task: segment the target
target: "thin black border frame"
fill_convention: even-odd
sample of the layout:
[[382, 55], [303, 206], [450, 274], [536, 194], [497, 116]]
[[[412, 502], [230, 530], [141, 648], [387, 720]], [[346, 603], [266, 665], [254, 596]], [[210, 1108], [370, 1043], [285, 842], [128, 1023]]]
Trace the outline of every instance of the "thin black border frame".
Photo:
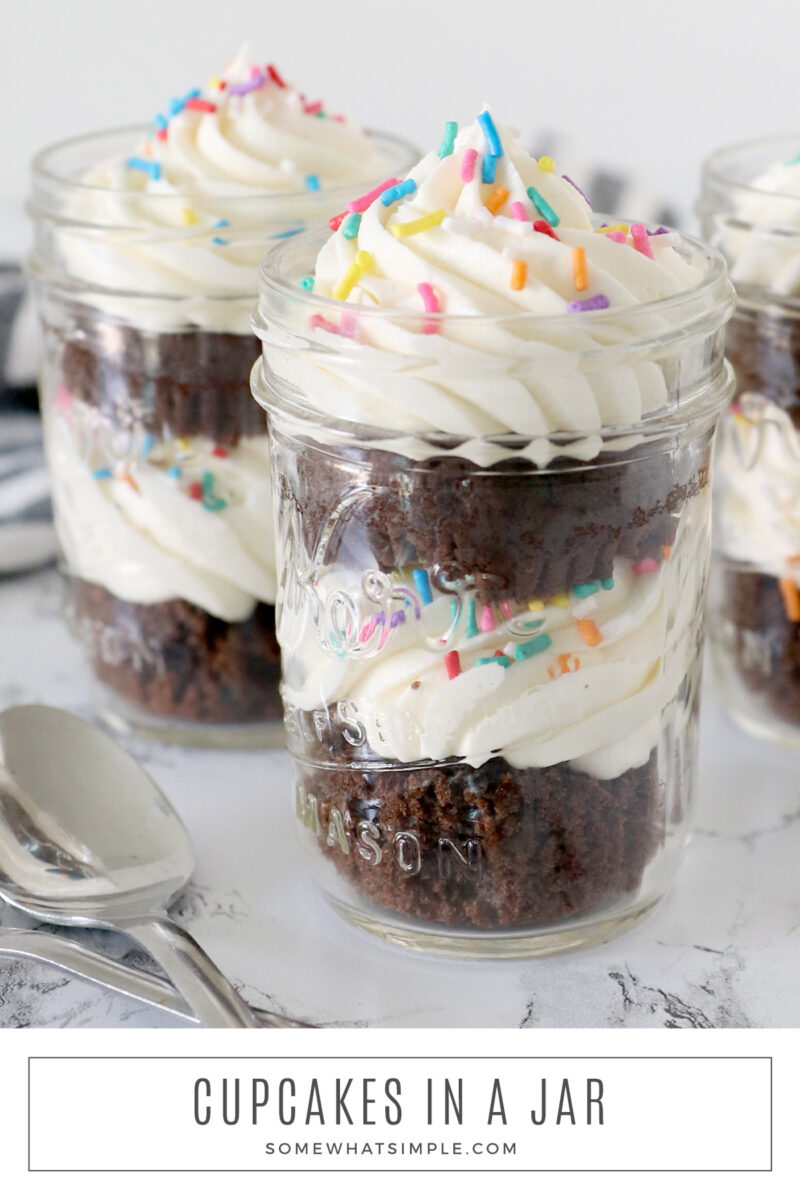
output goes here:
[[[461, 1055], [341, 1055], [28, 1055], [27, 1174], [245, 1174], [411, 1174], [563, 1174], [766, 1174], [774, 1171], [774, 1126], [773, 1055], [761, 1055]], [[400, 1058], [404, 1061], [438, 1062], [443, 1061], [467, 1062], [476, 1061], [516, 1062], [583, 1061], [721, 1061], [769, 1062], [769, 1168], [500, 1168], [325, 1168], [31, 1168], [31, 1064], [35, 1061], [77, 1062], [86, 1061], [219, 1061], [223, 1062], [338, 1061], [396, 1061]]]

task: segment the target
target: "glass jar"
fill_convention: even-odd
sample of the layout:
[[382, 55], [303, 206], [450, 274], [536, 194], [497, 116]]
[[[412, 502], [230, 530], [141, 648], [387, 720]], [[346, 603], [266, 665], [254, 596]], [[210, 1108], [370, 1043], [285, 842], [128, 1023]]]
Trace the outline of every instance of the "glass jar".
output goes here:
[[[543, 953], [602, 940], [634, 923], [656, 903], [677, 869], [693, 809], [702, 630], [709, 538], [709, 454], [718, 412], [731, 394], [732, 378], [723, 356], [723, 330], [733, 299], [721, 258], [690, 241], [705, 267], [702, 285], [677, 297], [625, 310], [553, 318], [440, 316], [432, 338], [429, 317], [346, 305], [303, 292], [296, 283], [308, 273], [323, 239], [308, 236], [273, 252], [264, 261], [255, 325], [264, 351], [252, 374], [253, 392], [268, 412], [277, 519], [278, 621], [288, 742], [297, 772], [296, 813], [310, 871], [337, 910], [356, 925], [402, 945], [443, 954], [505, 956]], [[618, 393], [621, 412], [632, 387], [658, 407], [633, 426], [577, 428], [545, 436], [424, 434], [366, 424], [363, 412], [433, 411], [454, 396], [521, 402], [522, 393], [556, 398]]]
[[800, 198], [762, 190], [750, 183], [770, 167], [797, 159], [800, 136], [765, 139], [721, 149], [704, 164], [702, 195], [698, 206], [707, 238], [726, 256], [737, 293], [737, 307], [728, 329], [727, 351], [737, 377], [736, 393], [720, 424], [715, 484], [710, 643], [724, 703], [738, 724], [759, 736], [800, 747], [800, 271]]
[[[99, 684], [99, 711], [114, 726], [192, 744], [261, 745], [280, 733], [279, 650], [275, 634], [275, 552], [271, 537], [269, 461], [264, 417], [249, 393], [249, 374], [258, 346], [248, 324], [257, 289], [257, 265], [269, 244], [330, 217], [375, 180], [333, 189], [279, 195], [237, 194], [204, 197], [117, 191], [81, 182], [92, 165], [126, 155], [142, 131], [127, 129], [76, 139], [42, 152], [34, 162], [31, 208], [36, 239], [28, 266], [45, 332], [41, 398], [71, 626], [88, 650]], [[394, 170], [401, 172], [414, 160], [414, 148], [400, 140], [376, 133], [374, 144]]]

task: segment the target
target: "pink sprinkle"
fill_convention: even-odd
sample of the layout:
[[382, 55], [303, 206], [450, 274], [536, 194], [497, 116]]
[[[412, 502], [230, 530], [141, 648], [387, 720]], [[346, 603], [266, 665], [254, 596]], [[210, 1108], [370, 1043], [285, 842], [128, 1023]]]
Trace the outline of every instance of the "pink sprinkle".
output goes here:
[[508, 601], [503, 601], [500, 605], [508, 619], [513, 619], [513, 615]]
[[357, 322], [356, 315], [351, 312], [345, 312], [342, 316], [338, 331], [342, 336], [357, 340]]
[[461, 667], [459, 655], [457, 651], [451, 651], [444, 655], [444, 661], [449, 680], [452, 680], [461, 674]]
[[626, 243], [627, 239], [625, 234], [621, 231], [612, 231], [605, 234], [608, 239], [621, 244]]
[[386, 189], [395, 185], [401, 181], [393, 177], [386, 180], [371, 191], [352, 201], [347, 204], [347, 212], [364, 212]]
[[653, 558], [648, 557], [634, 564], [633, 569], [634, 573], [638, 575], [648, 574], [657, 572], [659, 569], [658, 565]]
[[347, 215], [346, 211], [329, 218], [329, 226], [333, 232], [337, 232], [339, 228]]
[[496, 622], [492, 608], [486, 605], [482, 610], [480, 618], [480, 628], [482, 632], [490, 632], [496, 628]]
[[359, 635], [359, 642], [362, 644], [369, 640], [373, 633], [376, 627], [376, 622], [373, 616], [363, 627]]
[[473, 181], [478, 154], [478, 150], [471, 148], [465, 150], [462, 160], [460, 172], [462, 181], [469, 182]]
[[330, 333], [339, 334], [339, 327], [325, 318], [320, 314], [314, 314], [310, 319], [310, 325], [313, 330], [318, 328]]
[[312, 115], [322, 110], [323, 104], [322, 100], [319, 100], [312, 103], [304, 105], [304, 112], [307, 114]]
[[333, 114], [331, 117], [332, 120], [338, 123], [342, 124], [346, 123], [346, 117], [342, 114]]
[[634, 248], [652, 260], [654, 258], [648, 235], [644, 225], [640, 223], [636, 223], [631, 226], [631, 232]]
[[58, 387], [55, 399], [56, 405], [61, 411], [68, 412], [71, 410], [73, 403], [73, 396], [63, 384]]
[[511, 202], [510, 211], [512, 217], [524, 222], [528, 220], [528, 216], [524, 204], [520, 201]]
[[[422, 298], [426, 312], [429, 313], [441, 313], [441, 307], [433, 287], [429, 282], [419, 283], [417, 289]], [[422, 332], [425, 334], [430, 334], [438, 332], [438, 323], [434, 320], [429, 319], [422, 322]]]

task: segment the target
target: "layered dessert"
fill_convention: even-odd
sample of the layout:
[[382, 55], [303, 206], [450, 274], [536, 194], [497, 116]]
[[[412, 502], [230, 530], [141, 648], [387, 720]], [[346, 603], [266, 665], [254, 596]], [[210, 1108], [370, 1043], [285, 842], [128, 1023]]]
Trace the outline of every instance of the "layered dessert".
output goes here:
[[268, 450], [264, 418], [249, 394], [248, 375], [259, 348], [248, 325], [257, 287], [257, 265], [268, 244], [328, 218], [338, 205], [340, 189], [392, 177], [392, 168], [408, 154], [405, 145], [369, 135], [348, 119], [288, 83], [274, 66], [256, 63], [245, 47], [217, 78], [170, 100], [143, 135], [127, 130], [68, 143], [42, 155], [35, 168], [33, 207], [38, 243], [30, 264], [48, 337], [44, 406], [58, 530], [68, 576], [70, 617], [93, 657], [96, 672], [122, 702], [119, 710], [136, 723], [150, 719], [210, 726], [260, 723], [279, 715], [279, 656], [273, 615], [276, 585]]
[[708, 169], [721, 172], [703, 206], [707, 228], [727, 257], [740, 301], [728, 332], [728, 353], [737, 375], [737, 392], [721, 427], [717, 455], [717, 499], [715, 522], [716, 569], [713, 601], [716, 614], [712, 643], [725, 686], [724, 694], [735, 715], [756, 732], [796, 738], [800, 731], [800, 320], [800, 156], [779, 145], [764, 144], [760, 154], [780, 156], [764, 169], [733, 161], [736, 152], [723, 152], [711, 160]]
[[718, 334], [731, 306], [723, 270], [700, 245], [667, 230], [594, 215], [581, 190], [547, 158], [532, 159], [487, 110], [465, 129], [448, 122], [442, 143], [400, 183], [376, 193], [352, 223], [346, 212], [322, 248], [312, 238], [267, 257], [257, 323], [265, 353], [253, 387], [269, 412], [278, 512], [278, 626], [289, 742], [298, 770], [297, 810], [315, 875], [340, 909], [368, 928], [519, 935], [640, 914], [661, 890], [685, 831], [692, 787], [702, 605], [707, 566], [709, 451], [714, 419], [728, 387]]

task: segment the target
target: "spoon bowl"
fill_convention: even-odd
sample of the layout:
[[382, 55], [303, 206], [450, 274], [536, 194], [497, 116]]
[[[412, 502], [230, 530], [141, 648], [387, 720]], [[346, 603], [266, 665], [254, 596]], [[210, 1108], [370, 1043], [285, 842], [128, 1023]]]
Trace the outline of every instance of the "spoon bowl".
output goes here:
[[190, 935], [167, 917], [167, 907], [191, 876], [195, 862], [188, 832], [161, 791], [140, 766], [104, 732], [70, 713], [41, 704], [12, 707], [0, 713], [0, 898], [34, 916], [65, 925], [96, 926], [124, 931], [141, 944], [162, 966], [201, 1022], [213, 1026], [256, 1027], [256, 1016]]

